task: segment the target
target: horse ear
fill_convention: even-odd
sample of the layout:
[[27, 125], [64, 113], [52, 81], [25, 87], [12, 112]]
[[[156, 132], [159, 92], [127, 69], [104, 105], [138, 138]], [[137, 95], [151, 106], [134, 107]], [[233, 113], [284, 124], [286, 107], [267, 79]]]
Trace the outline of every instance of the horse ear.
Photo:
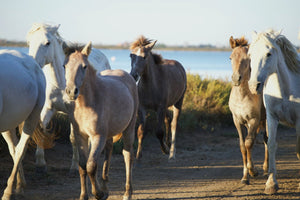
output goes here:
[[83, 54], [87, 56], [89, 55], [91, 51], [92, 45], [91, 40], [83, 49], [81, 52]]
[[274, 34], [277, 36], [281, 35], [281, 34], [283, 30], [284, 29], [281, 29]]
[[258, 36], [256, 31], [253, 31], [252, 34], [252, 41], [256, 40], [256, 39]]
[[147, 45], [145, 47], [146, 50], [151, 51], [155, 44], [156, 44], [157, 40], [154, 41]]
[[229, 40], [230, 45], [233, 50], [236, 46], [236, 42], [233, 38], [233, 36], [231, 36]]
[[53, 34], [54, 34], [59, 30], [57, 29], [61, 26], [60, 25], [59, 23], [58, 25], [56, 25], [50, 28], [52, 29], [49, 31]]

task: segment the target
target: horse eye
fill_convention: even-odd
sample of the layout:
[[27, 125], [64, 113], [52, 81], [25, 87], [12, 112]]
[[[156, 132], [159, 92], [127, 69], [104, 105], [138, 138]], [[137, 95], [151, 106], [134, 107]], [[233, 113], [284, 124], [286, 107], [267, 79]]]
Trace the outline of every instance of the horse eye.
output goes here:
[[48, 40], [45, 45], [48, 46], [50, 45], [50, 42]]
[[87, 65], [83, 65], [83, 69], [86, 69], [87, 67]]
[[63, 65], [63, 68], [65, 68], [65, 65]]
[[265, 56], [270, 57], [271, 55], [271, 53], [267, 53], [267, 55]]

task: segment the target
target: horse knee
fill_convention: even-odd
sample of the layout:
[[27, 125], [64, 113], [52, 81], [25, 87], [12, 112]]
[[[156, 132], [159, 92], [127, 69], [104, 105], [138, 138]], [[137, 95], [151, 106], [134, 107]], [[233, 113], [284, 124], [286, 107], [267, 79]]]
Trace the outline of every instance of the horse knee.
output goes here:
[[86, 167], [86, 171], [89, 176], [94, 176], [96, 174], [97, 168], [97, 163], [93, 161], [89, 161], [88, 163], [87, 161]]
[[246, 138], [245, 145], [246, 149], [248, 150], [252, 148], [254, 141], [254, 139], [252, 138]]

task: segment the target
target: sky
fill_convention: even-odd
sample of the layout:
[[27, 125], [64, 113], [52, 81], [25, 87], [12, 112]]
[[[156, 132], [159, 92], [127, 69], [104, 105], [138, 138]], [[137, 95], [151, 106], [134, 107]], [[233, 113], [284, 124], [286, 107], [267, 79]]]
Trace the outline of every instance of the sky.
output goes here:
[[146, 0], [27, 0], [0, 0], [0, 39], [22, 41], [26, 41], [26, 35], [33, 23], [46, 23], [55, 25], [60, 23], [59, 34], [67, 41], [85, 43], [91, 41], [95, 44], [112, 44], [116, 45], [126, 42], [131, 42], [143, 34], [146, 38], [158, 40], [158, 43], [170, 45], [194, 45], [209, 44], [219, 46], [229, 46], [229, 40], [230, 36], [239, 37], [243, 35], [251, 42], [251, 36], [253, 31], [261, 32], [267, 29], [272, 28], [276, 30], [282, 30], [282, 34], [286, 36], [294, 45], [300, 46], [300, 40], [298, 37], [300, 29], [300, 0]]

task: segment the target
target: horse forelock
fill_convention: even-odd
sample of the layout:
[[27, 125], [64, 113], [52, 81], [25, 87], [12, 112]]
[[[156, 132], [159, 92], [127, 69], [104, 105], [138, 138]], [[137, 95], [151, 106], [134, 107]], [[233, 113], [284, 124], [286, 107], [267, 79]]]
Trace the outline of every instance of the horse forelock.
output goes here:
[[68, 46], [68, 47], [64, 49], [64, 52], [67, 57], [71, 55], [73, 53], [77, 51], [81, 52], [83, 49], [84, 47], [85, 46], [77, 43], [73, 43], [69, 45]]
[[241, 38], [237, 38], [233, 40], [236, 41], [234, 43], [232, 47], [233, 48], [237, 47], [241, 46], [239, 47], [249, 46], [248, 41], [243, 35]]
[[151, 43], [151, 40], [146, 38], [142, 35], [143, 36], [141, 36], [135, 41], [131, 44], [130, 49], [131, 51], [138, 47], [139, 48], [141, 48]]
[[[43, 31], [47, 34], [51, 33], [51, 30], [55, 27], [53, 26], [48, 24], [40, 23], [34, 23], [28, 33], [26, 37], [27, 43], [29, 43], [29, 42], [32, 38], [31, 36], [38, 31]], [[57, 30], [53, 36], [57, 39], [60, 44], [64, 41], [62, 37], [60, 35], [58, 31]]]

